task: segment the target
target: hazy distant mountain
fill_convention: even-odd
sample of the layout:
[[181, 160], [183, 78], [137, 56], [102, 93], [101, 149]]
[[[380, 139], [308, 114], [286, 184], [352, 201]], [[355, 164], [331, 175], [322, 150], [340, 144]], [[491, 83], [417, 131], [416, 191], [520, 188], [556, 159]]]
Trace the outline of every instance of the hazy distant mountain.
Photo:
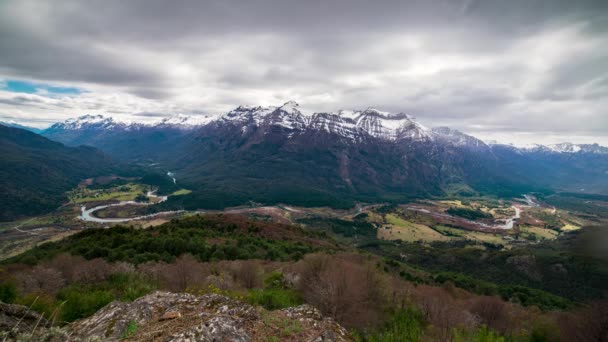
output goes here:
[[9, 127], [24, 129], [37, 134], [41, 133], [44, 130], [38, 128], [26, 126], [19, 124], [13, 121], [6, 122], [2, 121], [0, 121], [0, 125], [6, 126]]
[[28, 216], [43, 213], [54, 209], [67, 199], [64, 193], [74, 187], [83, 179], [94, 176], [113, 174], [123, 169], [100, 150], [90, 147], [80, 147], [76, 148], [68, 147], [28, 131], [21, 129], [0, 125], [0, 186], [0, 221], [9, 220], [22, 216]]
[[455, 194], [493, 193], [501, 195], [517, 195], [524, 191], [548, 189], [578, 190], [593, 185], [596, 191], [608, 191], [605, 180], [608, 163], [606, 148], [596, 145], [563, 144], [533, 148], [518, 148], [506, 145], [489, 145], [474, 137], [446, 127], [429, 129], [405, 113], [389, 113], [370, 108], [365, 110], [302, 114], [297, 103], [291, 101], [277, 107], [241, 106], [223, 115], [212, 117], [177, 116], [153, 124], [121, 123], [102, 116], [85, 116], [54, 125], [41, 134], [70, 145], [86, 144], [97, 147], [114, 156], [127, 160], [152, 160], [175, 172], [180, 180], [197, 190], [190, 196], [181, 197], [189, 206], [220, 207], [245, 203], [251, 200], [265, 203], [276, 202], [318, 205], [350, 205], [355, 201], [399, 200], [414, 196], [429, 196]]

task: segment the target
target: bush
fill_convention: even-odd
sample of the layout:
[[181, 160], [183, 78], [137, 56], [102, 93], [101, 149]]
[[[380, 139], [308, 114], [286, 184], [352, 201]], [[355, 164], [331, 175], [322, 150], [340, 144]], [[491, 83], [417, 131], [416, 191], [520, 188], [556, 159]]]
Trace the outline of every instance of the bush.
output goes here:
[[398, 342], [415, 342], [420, 341], [423, 333], [424, 322], [421, 313], [414, 308], [410, 307], [398, 310], [392, 314], [383, 327], [375, 331], [365, 334], [355, 334], [355, 340], [363, 342], [381, 342], [385, 341]]
[[269, 288], [264, 289], [254, 289], [249, 292], [248, 301], [253, 305], [259, 305], [269, 310], [273, 310], [300, 305], [303, 303], [302, 297], [297, 291], [289, 289]]
[[16, 285], [11, 281], [10, 281], [0, 284], [0, 301], [6, 303], [13, 303], [15, 300], [17, 296], [17, 292]]
[[476, 342], [504, 342], [505, 338], [494, 332], [485, 326], [483, 326], [471, 332], [457, 330], [454, 332], [454, 336], [453, 341], [458, 342], [463, 342], [467, 341]]
[[454, 207], [447, 209], [447, 213], [454, 216], [457, 216], [465, 218], [465, 219], [474, 220], [486, 218], [492, 218], [492, 214], [486, 213], [480, 210], [464, 208], [452, 208]]
[[61, 291], [58, 296], [58, 299], [65, 302], [62, 308], [62, 312], [61, 316], [63, 321], [67, 322], [71, 322], [81, 318], [87, 317], [93, 314], [98, 310], [109, 303], [114, 300], [114, 296], [110, 290], [86, 290], [78, 286], [70, 286]]
[[157, 285], [141, 276], [133, 273], [118, 273], [110, 276], [104, 286], [108, 290], [112, 290], [117, 298], [123, 301], [132, 301], [149, 293], [157, 289]]

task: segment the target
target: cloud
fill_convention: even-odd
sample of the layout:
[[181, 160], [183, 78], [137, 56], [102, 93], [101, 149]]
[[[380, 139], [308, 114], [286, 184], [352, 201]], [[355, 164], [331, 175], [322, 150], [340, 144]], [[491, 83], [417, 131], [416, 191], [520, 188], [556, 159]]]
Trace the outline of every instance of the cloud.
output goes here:
[[0, 115], [22, 115], [21, 121], [57, 120], [86, 113], [104, 113], [137, 120], [177, 113], [220, 113], [241, 104], [275, 105], [294, 98], [307, 111], [322, 111], [373, 106], [396, 112], [407, 111], [428, 126], [449, 125], [473, 134], [528, 139], [550, 137], [563, 140], [585, 137], [607, 144], [608, 62], [608, 1], [524, 0], [409, 0], [343, 0], [323, 1], [269, 0], [243, 1], [176, 1], [148, 0], [88, 2], [66, 0], [58, 3], [23, 0], [8, 0], [0, 3], [0, 79], [11, 79], [83, 89], [87, 93], [54, 95], [52, 101], [35, 97], [16, 98], [14, 94], [0, 94]]

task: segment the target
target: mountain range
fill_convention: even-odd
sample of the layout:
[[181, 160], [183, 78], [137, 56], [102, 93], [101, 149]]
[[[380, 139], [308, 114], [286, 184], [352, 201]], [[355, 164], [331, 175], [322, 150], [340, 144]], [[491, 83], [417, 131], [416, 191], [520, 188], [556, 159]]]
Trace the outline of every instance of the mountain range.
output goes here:
[[158, 166], [175, 174], [179, 182], [194, 190], [192, 194], [175, 199], [166, 204], [186, 208], [220, 208], [252, 202], [306, 205], [351, 206], [357, 201], [400, 201], [418, 197], [454, 195], [469, 196], [481, 193], [502, 196], [517, 196], [526, 191], [553, 191], [558, 190], [608, 192], [608, 148], [597, 145], [562, 144], [519, 148], [510, 145], [488, 144], [479, 139], [447, 127], [427, 128], [405, 113], [389, 113], [370, 108], [364, 110], [303, 114], [296, 103], [291, 101], [277, 107], [241, 106], [220, 116], [174, 116], [152, 124], [122, 122], [102, 115], [87, 115], [55, 124], [40, 134], [69, 146], [90, 145], [119, 160]]
[[0, 166], [0, 221], [10, 220], [23, 216], [31, 216], [51, 211], [66, 201], [65, 192], [73, 188], [85, 178], [126, 172], [129, 168], [114, 160], [96, 148], [86, 146], [74, 147], [68, 147], [26, 130], [18, 128], [0, 125], [0, 158], [2, 162]]

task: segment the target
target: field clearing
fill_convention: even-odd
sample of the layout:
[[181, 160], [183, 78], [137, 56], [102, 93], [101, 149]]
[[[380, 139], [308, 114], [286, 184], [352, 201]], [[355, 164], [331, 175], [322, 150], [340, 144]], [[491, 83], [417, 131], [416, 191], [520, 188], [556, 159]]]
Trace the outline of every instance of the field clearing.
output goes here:
[[506, 245], [508, 242], [504, 239], [502, 235], [498, 234], [494, 234], [470, 231], [465, 234], [464, 237], [468, 239], [483, 242], [498, 244]]
[[141, 224], [141, 228], [143, 229], [160, 225], [170, 221], [171, 220], [160, 218], [155, 219], [146, 221], [145, 221]]
[[435, 241], [446, 241], [451, 238], [442, 235], [436, 231], [429, 227], [421, 224], [412, 223], [404, 220], [395, 215], [389, 214], [385, 216], [389, 225], [383, 228], [378, 229], [378, 236], [380, 239], [391, 240], [395, 240], [399, 239], [403, 241], [413, 242], [414, 241], [424, 241], [428, 242]]
[[80, 188], [77, 190], [70, 193], [69, 196], [71, 202], [78, 204], [95, 201], [127, 201], [134, 200], [138, 195], [146, 192], [147, 188], [143, 185], [131, 183], [110, 189], [93, 190], [85, 188]]
[[469, 231], [441, 225], [436, 225], [438, 226], [434, 226], [434, 229], [448, 235], [458, 238], [464, 238], [464, 239], [497, 244], [507, 244], [507, 241], [500, 234], [482, 233], [484, 232]]
[[577, 230], [581, 228], [582, 227], [578, 226], [568, 223], [567, 223], [559, 229], [562, 231], [572, 231]]
[[186, 189], [181, 189], [172, 193], [170, 196], [177, 196], [190, 194], [193, 191]]
[[459, 200], [442, 200], [437, 202], [448, 205], [453, 207], [457, 207], [461, 208], [468, 207], [468, 206], [463, 205], [461, 201]]
[[528, 226], [524, 226], [520, 228], [522, 232], [532, 234], [542, 239], [554, 239], [559, 234], [553, 230], [537, 227]]

